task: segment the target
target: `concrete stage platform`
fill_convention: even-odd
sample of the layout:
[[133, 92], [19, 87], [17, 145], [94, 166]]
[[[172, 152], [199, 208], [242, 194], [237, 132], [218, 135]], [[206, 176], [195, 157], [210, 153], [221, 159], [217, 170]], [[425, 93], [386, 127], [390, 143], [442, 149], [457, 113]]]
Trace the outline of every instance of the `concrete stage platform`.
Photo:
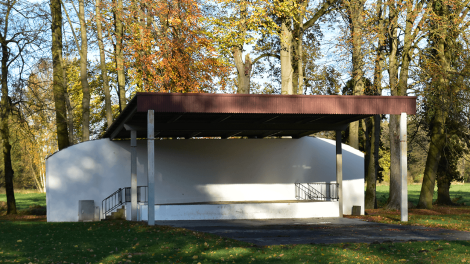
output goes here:
[[[248, 219], [288, 219], [326, 217], [339, 217], [339, 203], [336, 201], [316, 201], [294, 200], [282, 200], [278, 201], [230, 201], [208, 202], [193, 203], [165, 204], [155, 205], [155, 221], [185, 220], [225, 220]], [[139, 209], [140, 213], [140, 220], [145, 221], [148, 219], [148, 205], [142, 204]]]

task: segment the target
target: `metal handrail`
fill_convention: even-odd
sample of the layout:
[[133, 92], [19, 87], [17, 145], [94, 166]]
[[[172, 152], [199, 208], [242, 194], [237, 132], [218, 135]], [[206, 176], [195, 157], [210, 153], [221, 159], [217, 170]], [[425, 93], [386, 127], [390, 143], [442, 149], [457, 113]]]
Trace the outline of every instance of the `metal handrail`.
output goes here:
[[[131, 202], [131, 187], [123, 187], [125, 188], [120, 188], [113, 193], [107, 197], [102, 201], [102, 207], [103, 219], [117, 208], [128, 202]], [[148, 194], [147, 196], [148, 190], [148, 186], [137, 186], [137, 202], [147, 202]], [[123, 191], [124, 193], [124, 198], [123, 195]]]
[[295, 189], [295, 193], [296, 199], [301, 200], [339, 200], [338, 192], [338, 188], [339, 184], [337, 183], [295, 183], [296, 188]]
[[117, 208], [123, 204], [122, 199], [122, 190], [124, 189], [119, 188], [119, 189], [107, 197], [102, 201], [102, 206], [103, 218], [104, 218], [113, 211]]

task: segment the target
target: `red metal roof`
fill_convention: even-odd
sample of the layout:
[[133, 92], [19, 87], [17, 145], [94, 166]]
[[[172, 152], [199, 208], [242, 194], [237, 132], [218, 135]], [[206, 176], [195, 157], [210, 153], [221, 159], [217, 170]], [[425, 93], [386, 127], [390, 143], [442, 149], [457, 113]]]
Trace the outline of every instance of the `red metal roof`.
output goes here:
[[349, 123], [375, 114], [398, 114], [405, 112], [411, 115], [416, 114], [416, 96], [334, 96], [312, 95], [263, 95], [229, 94], [187, 94], [165, 93], [138, 93], [130, 101], [127, 106], [105, 133], [103, 137], [113, 139], [130, 137], [130, 132], [125, 130], [124, 124], [131, 126], [137, 130], [138, 138], [146, 138], [147, 116], [147, 110], [154, 110], [155, 122], [155, 132], [157, 137], [220, 137], [243, 136], [260, 138], [268, 136], [290, 136], [297, 138], [321, 131], [346, 129]]
[[157, 112], [202, 113], [251, 113], [256, 114], [260, 113], [283, 114], [365, 114], [369, 115], [380, 114], [400, 114], [404, 112], [412, 115], [416, 114], [416, 96], [352, 96], [330, 95], [264, 95], [242, 94], [214, 94], [192, 93], [181, 94], [175, 93], [137, 93], [137, 112], [147, 112], [150, 108]]

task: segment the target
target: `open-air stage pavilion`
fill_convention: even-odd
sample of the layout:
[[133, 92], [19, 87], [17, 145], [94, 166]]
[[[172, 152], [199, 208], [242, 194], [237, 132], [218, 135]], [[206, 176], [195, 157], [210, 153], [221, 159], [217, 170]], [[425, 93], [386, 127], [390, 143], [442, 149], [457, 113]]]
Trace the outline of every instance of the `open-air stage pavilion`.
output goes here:
[[[406, 160], [406, 133], [407, 115], [416, 114], [416, 96], [348, 96], [205, 94], [137, 93], [109, 128], [101, 139], [80, 143], [55, 153], [46, 160], [47, 221], [74, 221], [99, 220], [124, 206], [126, 220], [147, 221], [150, 226], [157, 220], [252, 219], [326, 217], [341, 217], [345, 214], [351, 214], [353, 206], [359, 206], [364, 213], [364, 157], [361, 152], [341, 143], [341, 133], [351, 122], [379, 114], [401, 114], [402, 182], [402, 220], [407, 221]], [[336, 131], [336, 141], [308, 136], [321, 131]]]

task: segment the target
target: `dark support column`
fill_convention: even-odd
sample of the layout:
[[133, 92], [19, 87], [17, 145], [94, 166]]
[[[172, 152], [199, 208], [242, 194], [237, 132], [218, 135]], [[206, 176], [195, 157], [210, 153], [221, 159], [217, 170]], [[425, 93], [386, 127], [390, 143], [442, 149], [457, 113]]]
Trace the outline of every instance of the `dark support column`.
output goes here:
[[137, 147], [136, 138], [136, 130], [131, 130], [131, 221], [137, 221], [137, 167], [137, 156], [136, 145]]
[[408, 203], [407, 180], [407, 113], [401, 113], [400, 128], [400, 162], [401, 184], [401, 221], [408, 222]]
[[147, 131], [147, 138], [148, 160], [148, 218], [148, 225], [155, 225], [155, 188], [154, 175], [155, 170], [154, 161], [155, 163], [154, 155], [155, 157], [154, 148], [154, 110], [148, 110]]
[[342, 175], [343, 171], [342, 166], [342, 148], [341, 135], [341, 131], [339, 130], [337, 131], [336, 132], [336, 181], [338, 185], [339, 216], [341, 219], [343, 216], [343, 201], [342, 182]]

